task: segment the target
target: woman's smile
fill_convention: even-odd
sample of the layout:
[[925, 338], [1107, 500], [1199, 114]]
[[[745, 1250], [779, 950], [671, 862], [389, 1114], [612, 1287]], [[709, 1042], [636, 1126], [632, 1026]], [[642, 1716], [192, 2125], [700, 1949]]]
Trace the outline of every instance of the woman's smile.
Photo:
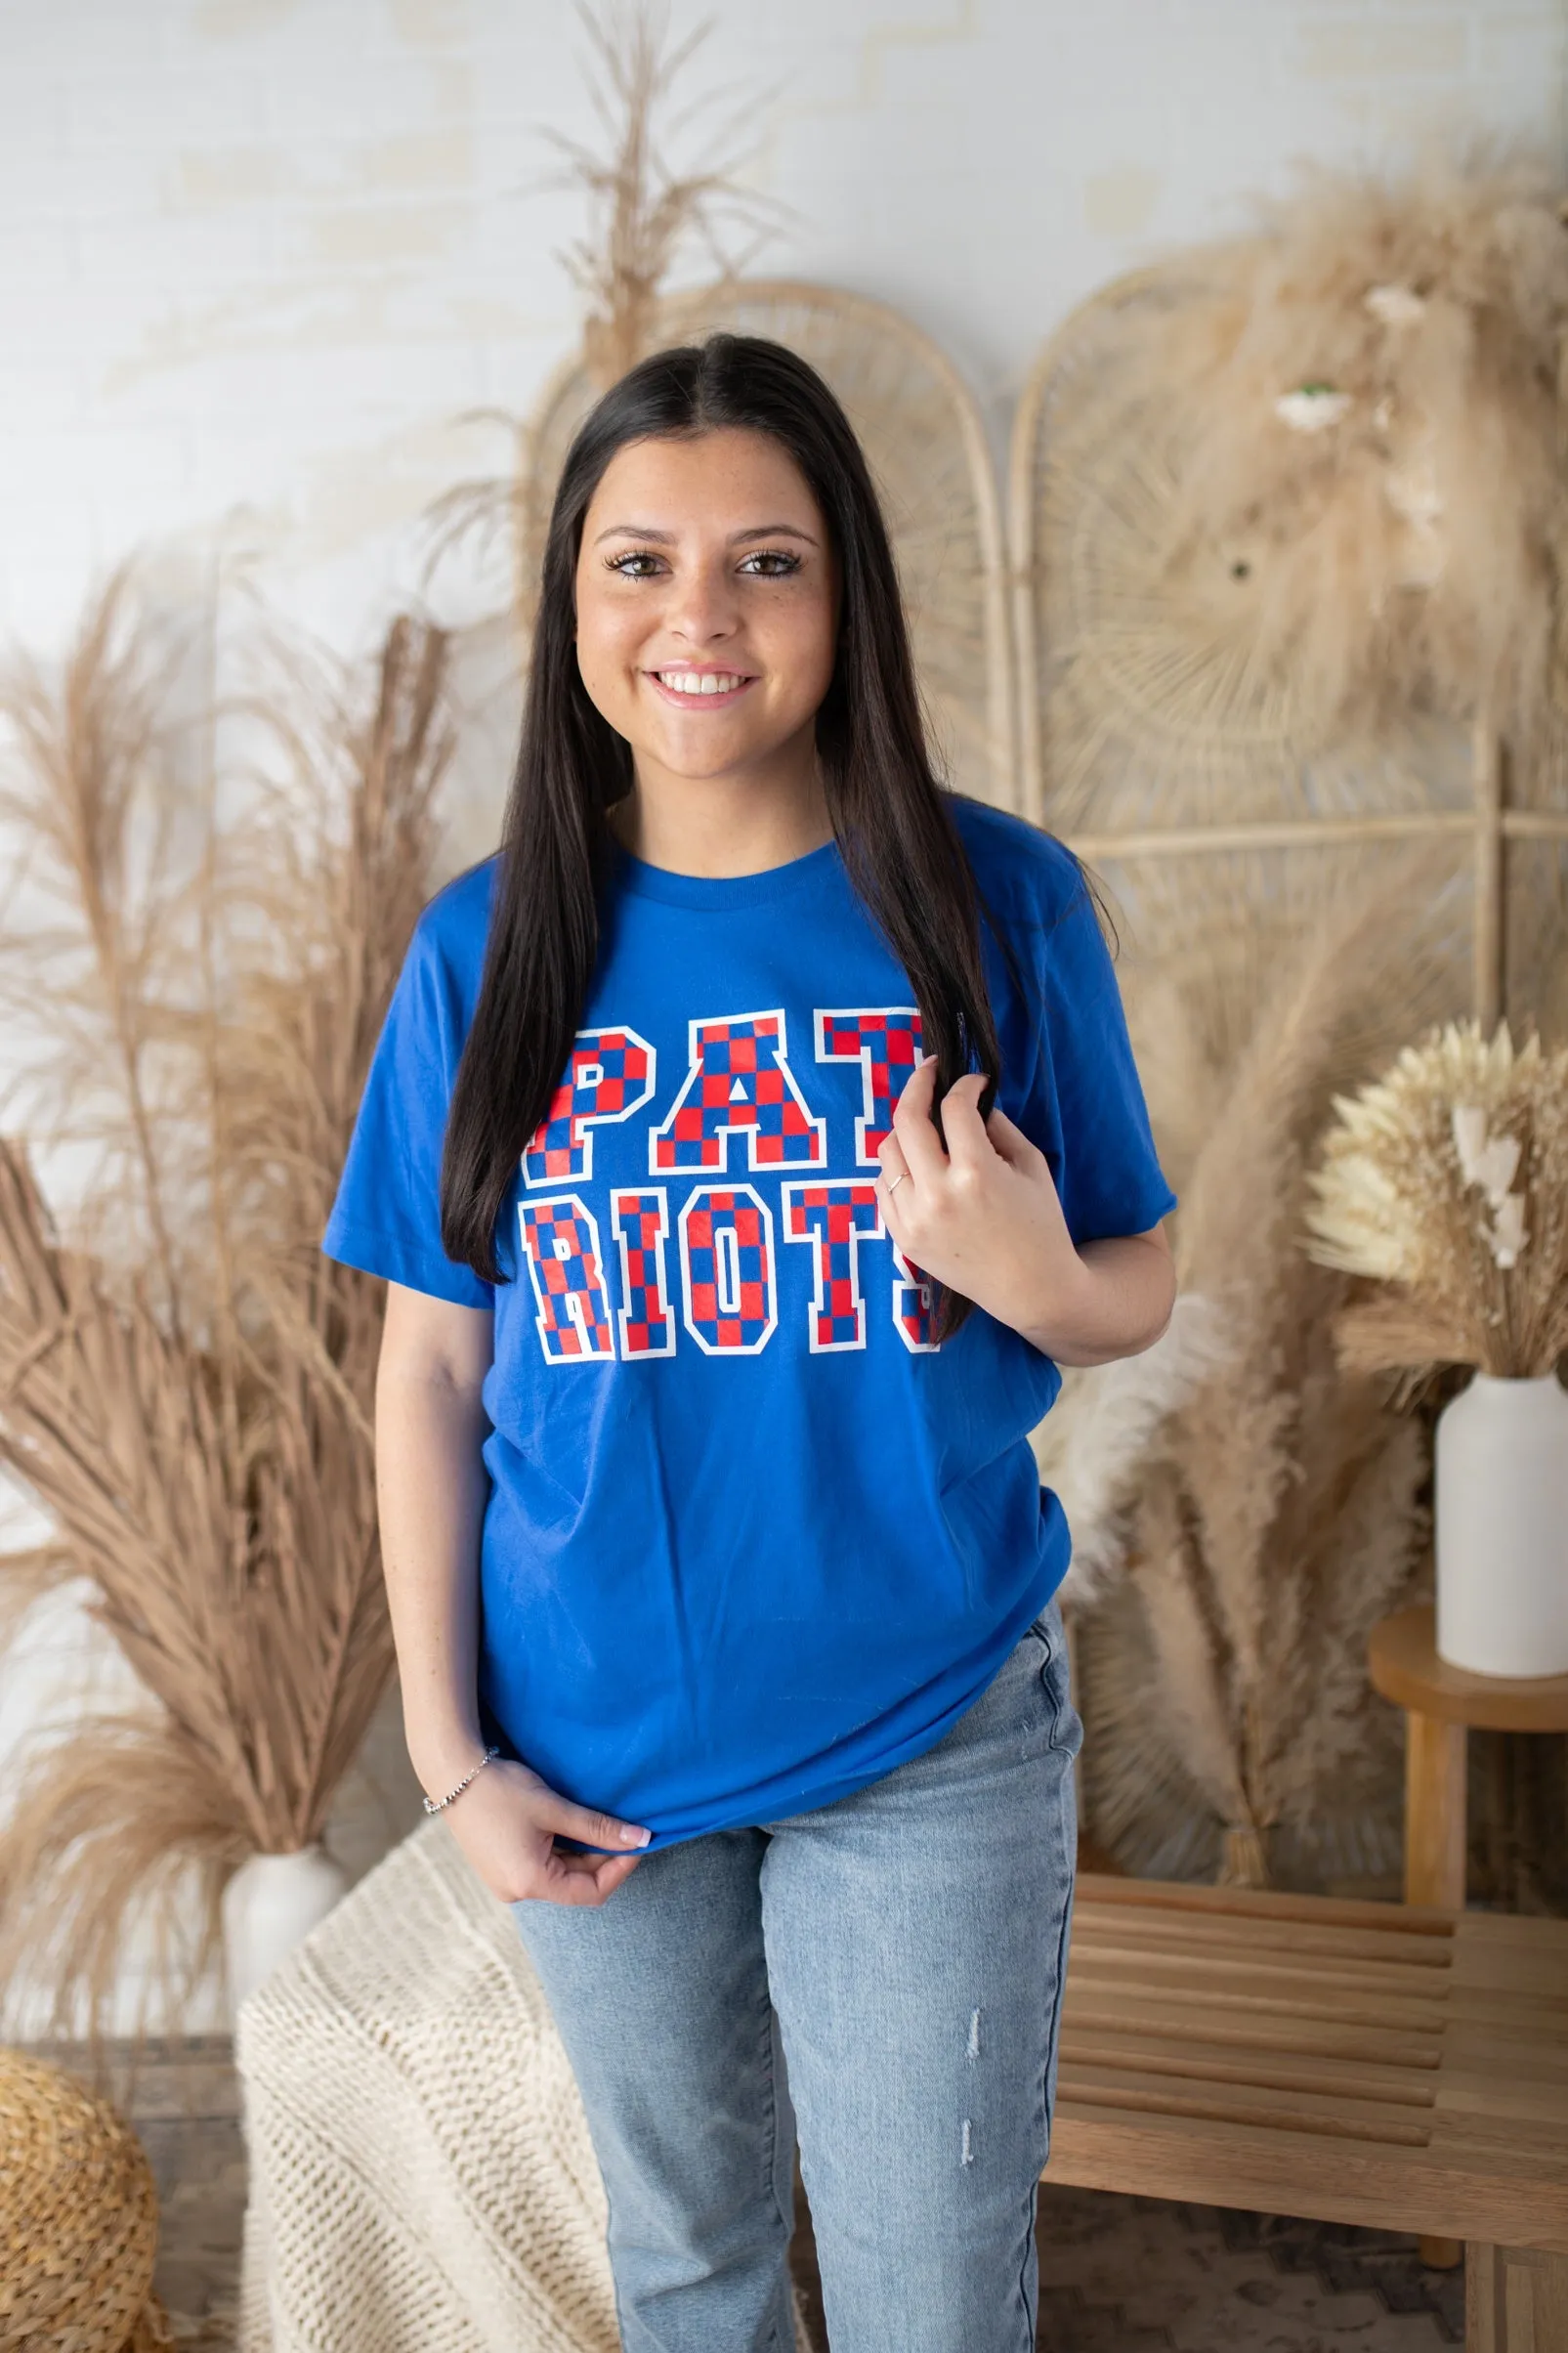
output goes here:
[[684, 709], [711, 710], [731, 707], [746, 690], [757, 683], [757, 675], [732, 669], [701, 668], [691, 665], [675, 665], [644, 672], [665, 702]]

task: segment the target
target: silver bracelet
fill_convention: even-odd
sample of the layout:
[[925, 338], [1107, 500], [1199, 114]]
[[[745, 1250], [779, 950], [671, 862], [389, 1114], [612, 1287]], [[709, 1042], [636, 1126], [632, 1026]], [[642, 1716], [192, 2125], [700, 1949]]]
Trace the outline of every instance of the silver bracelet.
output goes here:
[[486, 1764], [502, 1754], [497, 1746], [488, 1746], [478, 1764], [444, 1797], [438, 1801], [425, 1796], [423, 1800], [424, 1809], [427, 1814], [436, 1814], [451, 1804], [467, 1787]]

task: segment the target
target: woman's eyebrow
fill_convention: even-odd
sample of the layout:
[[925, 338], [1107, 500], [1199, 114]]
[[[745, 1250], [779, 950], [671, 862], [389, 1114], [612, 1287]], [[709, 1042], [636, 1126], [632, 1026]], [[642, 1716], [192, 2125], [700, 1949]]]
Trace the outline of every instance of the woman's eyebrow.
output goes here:
[[813, 535], [789, 524], [779, 522], [738, 533], [732, 535], [732, 545], [749, 539], [779, 536], [793, 537], [813, 546], [819, 544]]
[[[778, 522], [739, 532], [731, 535], [731, 545], [753, 539], [782, 536], [793, 537], [815, 547], [819, 541], [809, 533], [787, 523]], [[611, 536], [627, 535], [661, 545], [674, 544], [676, 534], [631, 523], [617, 523], [600, 532], [592, 542], [595, 546]]]

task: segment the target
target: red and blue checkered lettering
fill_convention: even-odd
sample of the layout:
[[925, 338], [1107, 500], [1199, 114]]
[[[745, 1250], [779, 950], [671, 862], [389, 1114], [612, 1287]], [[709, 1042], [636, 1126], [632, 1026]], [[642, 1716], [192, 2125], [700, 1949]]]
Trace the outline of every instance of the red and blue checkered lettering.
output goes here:
[[895, 1245], [893, 1253], [896, 1269], [892, 1289], [892, 1308], [895, 1327], [911, 1352], [928, 1352], [940, 1347], [934, 1332], [935, 1307], [934, 1291], [930, 1278]]
[[859, 1165], [877, 1166], [877, 1145], [891, 1132], [893, 1107], [922, 1051], [920, 1016], [915, 1007], [817, 1010], [817, 1058], [822, 1061], [858, 1060], [863, 1068], [864, 1115], [856, 1121], [856, 1155]]
[[654, 1174], [677, 1170], [727, 1170], [730, 1137], [739, 1132], [746, 1134], [749, 1168], [824, 1167], [826, 1160], [826, 1120], [812, 1117], [788, 1064], [784, 1011], [693, 1020], [687, 1079], [666, 1120], [652, 1134], [650, 1167]]
[[621, 1355], [625, 1358], [667, 1356], [676, 1352], [675, 1314], [668, 1301], [665, 1273], [664, 1243], [669, 1231], [667, 1197], [662, 1187], [647, 1191], [617, 1190], [612, 1198], [612, 1224], [619, 1250], [622, 1305], [618, 1311]]
[[783, 1190], [785, 1239], [811, 1243], [813, 1250], [814, 1293], [810, 1310], [809, 1346], [813, 1352], [863, 1348], [866, 1344], [866, 1308], [860, 1282], [859, 1244], [862, 1235], [876, 1236], [884, 1231], [875, 1184], [862, 1178], [841, 1181], [786, 1184]]
[[578, 1031], [567, 1071], [552, 1099], [550, 1109], [524, 1153], [524, 1184], [533, 1187], [592, 1176], [592, 1125], [620, 1122], [647, 1102], [655, 1091], [656, 1050], [633, 1031], [622, 1027]]
[[706, 1353], [759, 1353], [778, 1325], [771, 1211], [751, 1186], [695, 1188], [679, 1214], [685, 1325]]
[[537, 1306], [536, 1327], [545, 1358], [552, 1363], [589, 1359], [614, 1360], [615, 1354], [596, 1219], [578, 1196], [570, 1194], [546, 1200], [524, 1200], [519, 1207], [522, 1238]]

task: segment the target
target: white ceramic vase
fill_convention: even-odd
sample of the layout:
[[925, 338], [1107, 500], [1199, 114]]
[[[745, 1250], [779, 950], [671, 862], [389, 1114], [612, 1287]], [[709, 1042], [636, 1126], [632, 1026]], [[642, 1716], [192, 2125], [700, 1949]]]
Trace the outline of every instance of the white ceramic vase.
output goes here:
[[1468, 1387], [1449, 1403], [1437, 1420], [1435, 1456], [1436, 1645], [1440, 1658], [1462, 1669], [1499, 1677], [1535, 1678], [1568, 1673], [1568, 1392], [1555, 1377], [1504, 1379], [1477, 1372]]
[[326, 1915], [346, 1892], [350, 1881], [342, 1868], [318, 1842], [292, 1853], [253, 1855], [235, 1871], [225, 1889], [222, 1905], [224, 1938], [232, 2017], [291, 1948]]

